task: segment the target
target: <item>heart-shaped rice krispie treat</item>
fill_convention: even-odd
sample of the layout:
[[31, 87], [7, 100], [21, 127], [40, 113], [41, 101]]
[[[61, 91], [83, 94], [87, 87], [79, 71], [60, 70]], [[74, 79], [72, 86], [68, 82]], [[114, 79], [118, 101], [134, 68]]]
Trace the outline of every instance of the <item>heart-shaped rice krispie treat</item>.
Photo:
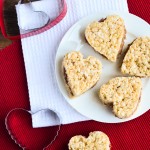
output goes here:
[[113, 107], [113, 113], [119, 118], [127, 118], [131, 116], [136, 110], [140, 101], [142, 85], [142, 82], [140, 78], [136, 77], [117, 77], [109, 80], [109, 82], [101, 86], [99, 93], [99, 96], [102, 102], [107, 105], [112, 105]]
[[70, 96], [71, 97], [79, 96], [80, 95], [85, 92], [91, 88], [99, 81], [101, 73], [102, 67], [102, 66], [99, 60], [96, 58], [92, 56], [87, 57], [89, 58], [83, 59], [83, 55], [80, 52], [74, 51], [73, 52], [66, 54], [63, 60], [62, 65], [63, 69], [63, 73], [67, 89]]
[[123, 74], [127, 74], [140, 77], [150, 77], [150, 37], [139, 37], [132, 43], [127, 52], [123, 61], [122, 68], [121, 66], [121, 71]]
[[104, 56], [109, 60], [113, 62], [117, 61], [117, 57], [121, 52], [123, 48], [124, 44], [124, 40], [126, 36], [126, 31], [123, 19], [117, 15], [112, 15], [110, 16], [109, 16], [105, 19], [101, 20], [100, 22], [96, 21], [95, 21], [88, 25], [85, 31], [85, 35], [86, 39], [91, 46], [98, 52]]
[[95, 131], [90, 133], [88, 138], [85, 137], [80, 135], [72, 137], [70, 140], [68, 145], [69, 149], [70, 150], [110, 150], [110, 141], [108, 137], [105, 133], [99, 131]]

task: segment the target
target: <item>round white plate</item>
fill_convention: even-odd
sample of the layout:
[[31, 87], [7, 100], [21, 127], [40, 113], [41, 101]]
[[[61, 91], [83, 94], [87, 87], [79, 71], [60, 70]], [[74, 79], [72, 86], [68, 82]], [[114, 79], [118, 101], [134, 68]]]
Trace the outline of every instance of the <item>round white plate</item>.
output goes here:
[[[150, 36], [150, 25], [140, 18], [134, 15], [128, 13], [114, 12], [104, 12], [106, 13], [102, 13], [94, 14], [92, 15], [82, 19], [76, 23], [76, 24], [71, 27], [62, 40], [59, 46], [56, 57], [56, 61], [55, 65], [56, 69], [56, 76], [59, 87], [61, 92], [69, 104], [75, 109], [83, 115], [86, 116], [91, 119], [102, 122], [109, 123], [114, 123], [123, 122], [134, 119], [135, 118], [141, 115], [150, 109], [150, 81], [148, 78], [144, 79], [142, 79], [143, 83], [143, 87], [142, 92], [141, 101], [137, 110], [130, 118], [124, 119], [120, 119], [114, 116], [113, 112], [112, 114], [112, 109], [108, 107], [103, 105], [99, 99], [98, 94], [98, 92], [102, 84], [106, 83], [109, 80], [114, 77], [120, 76], [124, 76], [120, 73], [120, 62], [123, 58], [123, 54], [122, 53], [122, 58], [120, 57], [116, 63], [113, 63], [107, 60], [102, 56], [93, 50], [93, 48], [86, 43], [84, 33], [86, 26], [90, 23], [95, 20], [99, 20], [103, 18], [105, 18], [109, 15], [117, 14], [123, 18], [125, 22], [125, 26], [127, 31], [127, 35], [123, 52], [124, 54], [129, 43], [130, 43], [135, 39], [140, 36]], [[103, 66], [102, 73], [101, 77], [98, 83], [91, 89], [80, 96], [72, 99], [70, 99], [66, 90], [65, 85], [63, 80], [63, 76], [61, 68], [61, 65], [64, 55], [69, 52], [73, 51], [74, 50], [79, 51], [83, 54], [85, 58], [90, 55], [95, 57], [99, 59], [102, 63]]]

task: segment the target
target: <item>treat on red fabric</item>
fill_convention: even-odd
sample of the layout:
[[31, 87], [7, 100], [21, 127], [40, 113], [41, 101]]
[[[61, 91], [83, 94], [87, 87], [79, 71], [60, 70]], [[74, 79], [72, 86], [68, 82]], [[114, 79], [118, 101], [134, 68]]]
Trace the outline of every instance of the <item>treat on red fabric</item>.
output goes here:
[[69, 150], [80, 150], [78, 149], [87, 150], [95, 150], [93, 149], [100, 150], [110, 150], [111, 145], [110, 142], [109, 137], [104, 133], [100, 131], [93, 131], [95, 132], [90, 132], [88, 137], [87, 138], [81, 135], [77, 135], [71, 138], [68, 145]]

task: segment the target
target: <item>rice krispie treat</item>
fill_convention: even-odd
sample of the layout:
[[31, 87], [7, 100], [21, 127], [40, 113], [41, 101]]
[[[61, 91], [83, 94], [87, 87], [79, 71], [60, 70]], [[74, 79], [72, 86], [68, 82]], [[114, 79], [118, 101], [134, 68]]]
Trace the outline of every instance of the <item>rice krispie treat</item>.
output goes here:
[[122, 68], [121, 66], [121, 71], [123, 74], [127, 74], [140, 77], [150, 77], [150, 37], [139, 37], [133, 42], [129, 48], [129, 49], [123, 61]]
[[112, 105], [113, 107], [113, 113], [119, 118], [127, 118], [131, 116], [136, 110], [140, 101], [142, 85], [142, 82], [140, 78], [136, 77], [117, 77], [110, 80], [109, 81], [109, 82], [101, 86], [99, 93], [99, 96], [102, 102], [107, 105]]
[[74, 51], [73, 52], [66, 54], [63, 60], [62, 65], [63, 69], [63, 73], [67, 89], [71, 98], [72, 97], [78, 96], [85, 92], [91, 88], [97, 83], [100, 78], [102, 67], [102, 66], [99, 60], [96, 58], [92, 56], [87, 57], [89, 58], [83, 59], [83, 55], [80, 52]]
[[70, 140], [68, 145], [69, 149], [70, 150], [110, 150], [110, 141], [108, 137], [105, 133], [99, 131], [95, 131], [90, 133], [88, 138], [84, 138], [86, 137], [80, 135], [72, 137]]
[[123, 48], [124, 44], [124, 40], [126, 36], [126, 31], [123, 19], [117, 15], [110, 15], [112, 16], [108, 16], [106, 19], [102, 19], [100, 22], [96, 21], [95, 21], [88, 25], [85, 31], [85, 36], [89, 44], [98, 52], [104, 56], [109, 60], [116, 63], [117, 57], [121, 52]]

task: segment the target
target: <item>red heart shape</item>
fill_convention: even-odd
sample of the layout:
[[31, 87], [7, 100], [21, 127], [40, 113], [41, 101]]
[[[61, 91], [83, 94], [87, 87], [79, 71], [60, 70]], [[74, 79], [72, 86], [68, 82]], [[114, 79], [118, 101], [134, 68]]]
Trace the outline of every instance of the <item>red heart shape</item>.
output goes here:
[[[28, 111], [21, 109], [16, 109], [12, 111], [11, 111], [7, 117], [6, 120], [6, 125], [9, 132], [9, 133], [14, 141], [22, 148], [32, 150], [41, 150], [46, 148], [51, 142], [54, 138], [57, 133], [59, 127], [58, 126], [41, 128], [32, 128], [32, 124], [31, 115]], [[49, 137], [50, 138], [45, 138], [45, 137]]]

